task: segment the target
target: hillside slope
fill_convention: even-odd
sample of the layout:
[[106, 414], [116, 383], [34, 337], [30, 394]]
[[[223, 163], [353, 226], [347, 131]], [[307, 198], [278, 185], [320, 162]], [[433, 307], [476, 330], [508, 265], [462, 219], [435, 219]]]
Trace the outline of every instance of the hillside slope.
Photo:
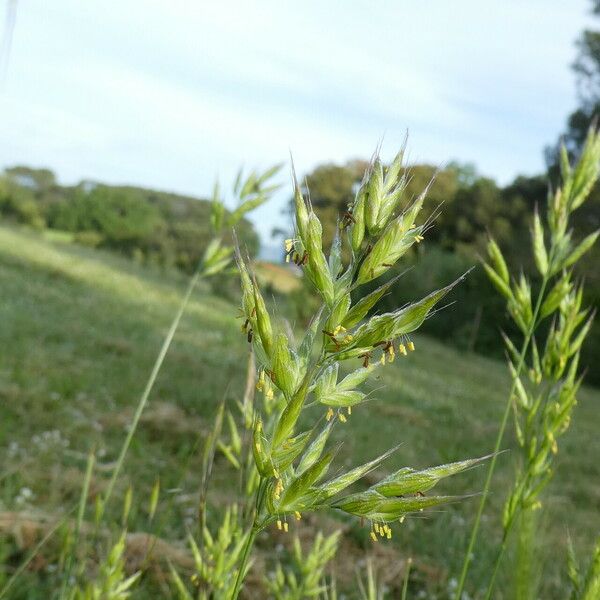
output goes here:
[[[92, 491], [97, 493], [105, 484], [131, 414], [186, 283], [180, 274], [144, 269], [112, 255], [51, 241], [17, 230], [0, 227], [0, 509], [60, 512], [78, 498], [87, 451], [95, 444], [101, 464]], [[135, 499], [131, 527], [145, 529], [144, 510], [155, 477], [160, 476], [162, 489], [178, 488], [161, 501], [160, 535], [173, 540], [184, 538], [185, 522], [194, 516], [200, 458], [193, 449], [209, 426], [215, 405], [225, 396], [233, 404], [243, 388], [247, 348], [236, 317], [237, 307], [210, 294], [207, 287], [201, 287], [193, 298], [159, 377], [145, 418], [127, 461], [121, 494], [129, 481], [134, 481]], [[415, 338], [417, 351], [385, 368], [371, 402], [355, 411], [346, 426], [343, 456], [353, 464], [376, 455], [394, 444], [403, 443], [387, 467], [406, 465], [417, 467], [489, 453], [508, 386], [504, 364], [473, 355], [463, 354], [427, 338]], [[558, 466], [542, 521], [549, 561], [544, 598], [561, 597], [567, 527], [579, 552], [587, 552], [598, 530], [600, 498], [600, 413], [600, 392], [584, 388], [571, 429], [561, 443]], [[416, 556], [423, 577], [446, 586], [448, 576], [457, 572], [476, 501], [470, 500], [423, 519], [410, 519], [396, 535], [398, 556]], [[510, 453], [502, 455], [482, 539], [491, 544], [498, 540], [498, 516], [512, 468]], [[444, 485], [443, 492], [476, 492], [481, 489], [484, 472], [477, 468]], [[490, 546], [483, 545], [474, 564], [475, 579], [487, 568]], [[358, 549], [367, 537], [356, 522], [348, 526]], [[227, 486], [227, 469], [217, 469], [216, 482]], [[29, 574], [24, 585], [36, 586], [36, 574]], [[23, 498], [23, 488], [31, 489], [33, 496]]]

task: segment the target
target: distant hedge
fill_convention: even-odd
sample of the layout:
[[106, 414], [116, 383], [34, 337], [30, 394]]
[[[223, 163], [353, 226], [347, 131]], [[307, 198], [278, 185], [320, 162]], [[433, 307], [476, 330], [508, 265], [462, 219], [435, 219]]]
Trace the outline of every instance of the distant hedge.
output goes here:
[[[112, 249], [143, 262], [176, 267], [186, 272], [192, 272], [211, 237], [210, 224], [210, 203], [206, 200], [159, 191], [131, 186], [112, 186], [100, 183], [85, 181], [73, 186], [60, 186], [51, 170], [18, 166], [6, 169], [0, 179], [0, 216], [38, 229], [49, 228], [73, 233], [76, 242], [90, 246]], [[259, 239], [250, 222], [243, 220], [237, 228], [237, 235], [252, 255], [258, 251]]]

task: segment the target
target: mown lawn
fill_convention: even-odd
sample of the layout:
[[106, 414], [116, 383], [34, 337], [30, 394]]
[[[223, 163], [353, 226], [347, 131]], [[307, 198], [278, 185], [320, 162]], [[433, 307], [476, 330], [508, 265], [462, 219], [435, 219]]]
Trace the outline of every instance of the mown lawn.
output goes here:
[[[87, 452], [94, 446], [100, 461], [92, 483], [92, 498], [105, 487], [130, 417], [187, 282], [182, 275], [142, 267], [108, 254], [8, 228], [0, 227], [0, 534], [0, 584], [12, 571], [40, 534], [35, 529], [28, 538], [6, 515], [23, 514], [34, 523], [61, 514], [78, 501]], [[133, 484], [134, 500], [129, 526], [131, 531], [150, 531], [177, 545], [195, 520], [200, 466], [199, 446], [210, 426], [215, 407], [224, 396], [233, 409], [243, 390], [247, 349], [234, 306], [201, 285], [191, 302], [157, 382], [148, 410], [128, 457], [118, 496]], [[387, 465], [420, 467], [488, 453], [492, 447], [507, 388], [505, 365], [479, 356], [465, 354], [428, 339], [416, 337], [417, 351], [385, 368], [373, 392], [373, 400], [359, 409], [335, 434], [345, 442], [338, 459], [352, 465], [375, 456], [395, 444], [403, 444]], [[546, 557], [543, 598], [564, 598], [567, 530], [583, 557], [600, 531], [600, 391], [583, 388], [571, 428], [561, 441], [555, 478], [547, 493], [539, 529]], [[411, 588], [414, 597], [444, 597], [458, 571], [477, 499], [470, 499], [423, 518], [408, 519], [395, 533], [394, 544], [376, 549], [382, 579], [388, 578], [391, 590], [398, 584], [395, 566], [410, 555], [416, 563]], [[502, 454], [472, 571], [470, 593], [473, 598], [499, 538], [498, 518], [513, 467], [510, 451]], [[16, 587], [13, 598], [48, 598], [60, 542], [50, 543]], [[367, 527], [345, 520], [346, 542], [335, 568], [342, 586], [351, 585], [355, 570], [372, 549], [367, 540]], [[481, 489], [485, 470], [475, 469], [441, 485], [441, 492], [472, 493]], [[213, 502], [219, 506], [234, 474], [221, 459], [217, 464]], [[146, 510], [151, 487], [158, 476], [163, 490], [156, 521], [149, 527]], [[136, 597], [145, 598], [168, 589], [157, 572], [149, 573]], [[264, 551], [290, 540], [269, 531], [259, 542]], [[313, 527], [334, 528], [336, 521], [317, 521], [302, 520], [303, 537], [310, 537]], [[111, 505], [110, 518], [117, 524], [121, 508], [119, 496]], [[505, 448], [514, 447], [512, 439], [506, 439]], [[497, 597], [511, 597], [507, 590]]]

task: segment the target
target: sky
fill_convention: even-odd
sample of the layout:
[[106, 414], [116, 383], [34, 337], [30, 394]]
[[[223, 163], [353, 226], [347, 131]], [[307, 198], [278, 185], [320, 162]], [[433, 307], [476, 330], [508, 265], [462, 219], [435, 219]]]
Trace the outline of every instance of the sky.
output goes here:
[[239, 167], [265, 168], [276, 162], [287, 163], [281, 174], [282, 191], [251, 218], [267, 243], [272, 227], [286, 223], [281, 211], [290, 193], [289, 152], [300, 174], [321, 163], [369, 157], [383, 138], [383, 158], [391, 158], [409, 131], [409, 160], [441, 165], [451, 160], [474, 163], [479, 171], [505, 184], [518, 174], [534, 174], [543, 168], [543, 147], [556, 139], [577, 102], [574, 76], [570, 69], [576, 53], [575, 41], [583, 28], [593, 23], [587, 0], [365, 0], [243, 1], [123, 0], [116, 2], [93, 0], [1, 0], [2, 12], [13, 2], [17, 9], [11, 49], [0, 94], [0, 167], [22, 164], [53, 169], [62, 183], [71, 184], [83, 179], [137, 185], [207, 197], [217, 176], [227, 191]]

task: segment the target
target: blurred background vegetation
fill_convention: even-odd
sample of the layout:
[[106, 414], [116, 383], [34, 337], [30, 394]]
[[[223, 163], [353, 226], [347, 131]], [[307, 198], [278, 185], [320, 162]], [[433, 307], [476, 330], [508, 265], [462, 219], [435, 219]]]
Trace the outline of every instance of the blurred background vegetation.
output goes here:
[[[129, 186], [109, 186], [99, 182], [83, 181], [74, 186], [61, 186], [51, 170], [16, 166], [5, 169], [0, 181], [0, 214], [3, 219], [24, 224], [38, 230], [47, 229], [63, 233], [79, 244], [119, 251], [139, 262], [175, 267], [187, 273], [193, 271], [209, 240], [209, 203], [195, 198]], [[407, 202], [432, 181], [425, 208], [436, 217], [427, 238], [427, 247], [420, 246], [408, 261], [412, 268], [405, 276], [406, 285], [395, 286], [385, 306], [396, 306], [443, 285], [476, 264], [489, 233], [497, 240], [511, 264], [522, 264], [528, 275], [535, 279], [537, 274], [528, 254], [529, 230], [534, 209], [545, 205], [549, 190], [557, 181], [557, 141], [545, 148], [547, 171], [533, 176], [519, 176], [505, 186], [479, 174], [474, 164], [449, 163], [441, 167], [425, 164], [411, 164], [406, 194]], [[476, 270], [458, 291], [452, 308], [440, 319], [432, 319], [425, 324], [424, 331], [463, 349], [499, 355], [501, 350], [497, 342], [499, 328], [510, 327], [503, 304], [480, 270]], [[322, 164], [306, 175], [304, 192], [308, 193], [324, 228], [324, 246], [329, 247], [337, 229], [337, 225], [353, 198], [368, 161], [358, 159], [342, 164]], [[577, 157], [588, 129], [600, 107], [600, 31], [585, 30], [578, 43], [578, 54], [574, 66], [581, 105], [568, 117], [563, 139], [573, 160]], [[600, 299], [600, 248], [596, 247], [582, 262], [577, 274], [586, 281], [587, 303], [596, 307]], [[590, 199], [576, 216], [576, 236], [581, 238], [600, 227], [600, 186], [596, 186]], [[600, 353], [600, 323], [596, 322], [583, 354], [583, 364], [591, 364]], [[237, 232], [252, 257], [258, 252], [259, 238], [249, 222], [244, 220]], [[292, 293], [291, 302], [300, 320], [310, 314], [310, 291], [305, 288]], [[600, 384], [600, 371], [592, 368], [587, 375], [589, 383]], [[593, 0], [594, 14], [600, 16], [600, 2]]]
[[[139, 262], [177, 268], [187, 273], [193, 272], [211, 238], [210, 221], [210, 201], [131, 186], [111, 186], [96, 182], [83, 181], [74, 186], [61, 186], [51, 170], [17, 166], [6, 169], [0, 181], [0, 212], [5, 219], [24, 224], [36, 230], [50, 230], [65, 234], [64, 238], [86, 246], [115, 250], [132, 258]], [[252, 256], [256, 254], [259, 244], [258, 237], [249, 222], [244, 219], [238, 227], [238, 235]]]
[[[132, 186], [116, 186], [90, 180], [63, 186], [51, 170], [21, 165], [6, 168], [0, 178], [0, 381], [2, 457], [7, 466], [2, 472], [0, 531], [0, 583], [5, 582], [40, 536], [47, 515], [58, 514], [79, 497], [86, 454], [94, 443], [100, 464], [92, 482], [91, 500], [102, 492], [138, 395], [185, 287], [186, 276], [193, 272], [210, 239], [210, 203], [203, 199]], [[424, 324], [411, 359], [385, 372], [368, 420], [357, 419], [349, 453], [360, 463], [402, 439], [402, 463], [422, 467], [488, 452], [508, 385], [498, 332], [510, 328], [503, 302], [479, 267], [452, 294], [452, 306]], [[133, 481], [136, 499], [130, 522], [131, 532], [148, 531], [169, 542], [164, 554], [174, 560], [194, 519], [199, 478], [198, 447], [209, 430], [217, 403], [224, 397], [232, 407], [243, 389], [246, 354], [236, 315], [235, 278], [218, 278], [214, 283], [201, 285], [185, 316], [132, 449], [119, 494]], [[542, 207], [557, 178], [557, 141], [548, 141], [545, 172], [516, 178], [506, 186], [480, 174], [474, 164], [411, 165], [407, 201], [433, 180], [425, 207], [436, 219], [424, 242], [399, 268], [411, 267], [378, 306], [378, 311], [404, 304], [450, 282], [476, 263], [490, 232], [513, 265], [521, 264], [533, 280], [537, 275], [529, 255], [531, 217], [536, 206]], [[567, 434], [544, 523], [549, 579], [543, 583], [544, 598], [565, 598], [566, 523], [578, 550], [588, 551], [597, 532], [600, 466], [593, 458], [598, 453], [598, 390], [585, 387], [572, 429]], [[399, 552], [417, 557], [410, 588], [443, 599], [460, 565], [471, 506], [459, 505], [431, 519], [409, 521], [396, 547], [377, 548], [377, 559], [391, 590]], [[367, 156], [341, 164], [321, 164], [305, 176], [305, 187], [324, 226], [325, 245], [329, 247], [368, 162]], [[577, 158], [587, 129], [600, 112], [600, 30], [583, 31], [575, 64], [580, 105], [568, 118], [563, 137], [572, 158]], [[261, 261], [255, 267], [271, 301], [296, 326], [302, 326], [317, 302], [297, 272], [281, 263]], [[513, 474], [509, 458], [500, 467], [481, 546], [474, 568], [474, 590], [485, 577], [497, 538], [504, 491]], [[307, 538], [318, 528], [344, 528], [347, 537], [336, 566], [342, 585], [349, 584], [368, 544], [366, 533], [353, 522], [318, 522], [303, 520]], [[58, 541], [25, 574], [14, 597], [46, 599], [61, 549]], [[600, 298], [600, 249], [597, 245], [582, 261], [577, 275], [586, 280], [587, 305], [598, 306]], [[581, 355], [588, 385], [600, 386], [600, 324], [597, 320]], [[600, 189], [598, 185], [575, 217], [577, 239], [600, 227]], [[144, 507], [157, 476], [166, 491], [160, 502], [161, 519], [150, 527]], [[218, 469], [212, 516], [231, 495], [231, 473]], [[259, 254], [259, 238], [250, 221], [243, 220], [236, 233], [252, 257]], [[151, 564], [138, 598], [166, 587], [159, 565]], [[481, 488], [481, 473], [473, 471], [450, 493]], [[273, 541], [263, 539], [259, 567], [269, 569]], [[142, 561], [133, 548], [128, 556], [135, 570]], [[16, 513], [27, 513], [17, 524], [9, 519]], [[120, 508], [117, 502], [110, 517], [118, 521]], [[600, 18], [600, 0], [594, 1], [594, 12]], [[275, 231], [277, 239], [292, 231]]]

